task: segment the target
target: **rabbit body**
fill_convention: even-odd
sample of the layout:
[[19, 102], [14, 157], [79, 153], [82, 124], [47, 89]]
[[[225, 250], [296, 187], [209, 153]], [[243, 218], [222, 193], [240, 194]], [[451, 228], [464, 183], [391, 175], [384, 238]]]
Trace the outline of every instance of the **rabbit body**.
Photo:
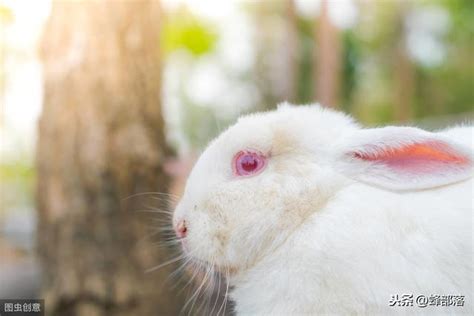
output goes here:
[[[236, 301], [237, 315], [382, 315], [408, 313], [472, 314], [472, 274], [473, 258], [472, 229], [473, 217], [472, 207], [473, 185], [471, 180], [444, 188], [416, 193], [392, 193], [357, 183], [347, 186], [330, 199], [323, 209], [311, 215], [283, 245], [244, 274], [230, 281], [236, 286], [231, 297]], [[433, 294], [444, 295], [464, 295], [464, 307], [455, 306], [447, 307], [436, 306], [418, 307], [415, 300], [420, 295], [427, 297]], [[412, 306], [389, 305], [393, 295], [398, 295], [400, 300], [403, 294], [413, 295]]]

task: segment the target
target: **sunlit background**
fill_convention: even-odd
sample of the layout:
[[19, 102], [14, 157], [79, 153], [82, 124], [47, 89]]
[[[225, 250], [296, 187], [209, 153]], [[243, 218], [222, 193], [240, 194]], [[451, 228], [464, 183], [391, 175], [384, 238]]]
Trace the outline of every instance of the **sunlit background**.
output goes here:
[[[231, 0], [161, 0], [165, 17], [160, 38], [155, 39], [161, 45], [163, 65], [162, 102], [166, 124], [168, 142], [175, 150], [178, 163], [174, 168], [187, 170], [196, 153], [221, 130], [243, 113], [270, 109], [285, 99], [295, 103], [308, 103], [318, 100], [329, 106], [351, 113], [365, 124], [400, 123], [418, 124], [434, 129], [459, 122], [468, 122], [473, 116], [474, 66], [474, 2], [467, 0], [427, 0], [397, 1], [337, 0], [324, 2], [315, 0], [247, 1]], [[37, 134], [37, 121], [42, 105], [42, 68], [38, 50], [43, 28], [51, 10], [51, 2], [46, 0], [0, 0], [0, 126], [1, 136], [0, 161], [0, 298], [7, 296], [35, 296], [38, 290], [40, 277], [34, 258], [36, 216], [34, 211], [35, 145]], [[21, 281], [16, 280], [21, 270], [24, 277]], [[175, 173], [184, 177], [185, 171]]]

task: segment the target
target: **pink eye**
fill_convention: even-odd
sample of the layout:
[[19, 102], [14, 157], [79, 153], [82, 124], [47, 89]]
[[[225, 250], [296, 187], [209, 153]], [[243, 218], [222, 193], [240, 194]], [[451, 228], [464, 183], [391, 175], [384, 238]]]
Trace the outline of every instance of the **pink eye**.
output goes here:
[[236, 154], [234, 158], [233, 169], [235, 174], [239, 176], [246, 176], [256, 174], [264, 168], [266, 164], [266, 157], [259, 153], [246, 151], [241, 151]]

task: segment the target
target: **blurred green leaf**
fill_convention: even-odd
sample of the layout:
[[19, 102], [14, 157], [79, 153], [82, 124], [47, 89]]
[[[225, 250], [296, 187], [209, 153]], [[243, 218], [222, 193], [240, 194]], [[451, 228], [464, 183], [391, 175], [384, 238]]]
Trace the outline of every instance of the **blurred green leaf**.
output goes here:
[[0, 181], [4, 181], [19, 180], [27, 182], [34, 178], [34, 169], [29, 163], [21, 162], [1, 163], [0, 166]]
[[13, 21], [14, 17], [12, 11], [7, 7], [1, 4], [0, 5], [0, 22], [3, 23], [10, 23]]
[[212, 26], [199, 19], [186, 11], [180, 11], [171, 15], [170, 15], [163, 25], [162, 38], [161, 46], [165, 55], [172, 53], [179, 50], [185, 50], [196, 56], [200, 56], [210, 52], [214, 49], [218, 37]]

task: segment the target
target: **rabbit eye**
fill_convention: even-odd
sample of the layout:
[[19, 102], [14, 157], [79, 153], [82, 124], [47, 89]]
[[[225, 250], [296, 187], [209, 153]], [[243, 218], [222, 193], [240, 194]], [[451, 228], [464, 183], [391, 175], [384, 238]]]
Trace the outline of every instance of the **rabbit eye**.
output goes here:
[[266, 157], [260, 153], [254, 152], [245, 151], [241, 151], [236, 154], [234, 158], [233, 169], [235, 174], [239, 176], [245, 176], [254, 175], [260, 172], [266, 164]]

